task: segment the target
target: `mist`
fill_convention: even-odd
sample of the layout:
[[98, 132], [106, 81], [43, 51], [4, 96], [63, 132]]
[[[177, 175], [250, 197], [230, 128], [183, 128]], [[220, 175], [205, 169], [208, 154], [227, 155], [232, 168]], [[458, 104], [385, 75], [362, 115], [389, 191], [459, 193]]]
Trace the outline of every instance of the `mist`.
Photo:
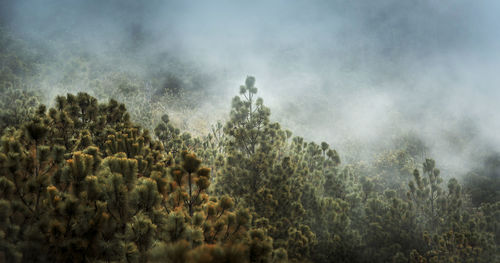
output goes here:
[[[500, 109], [500, 95], [498, 70], [500, 62], [500, 4], [495, 1], [402, 1], [396, 0], [372, 1], [197, 1], [33, 1], [4, 1], [0, 14], [4, 25], [37, 46], [46, 48], [48, 63], [57, 63], [65, 58], [57, 50], [70, 47], [93, 58], [106, 68], [123, 70], [146, 77], [164, 70], [179, 74], [187, 70], [195, 72], [208, 81], [191, 85], [208, 96], [198, 105], [196, 114], [213, 122], [227, 117], [231, 100], [248, 74], [257, 78], [258, 94], [271, 109], [273, 118], [295, 134], [310, 140], [329, 142], [347, 162], [371, 158], [375, 153], [392, 147], [394, 139], [405, 134], [413, 134], [423, 141], [428, 148], [427, 157], [435, 158], [441, 167], [455, 173], [464, 172], [487, 153], [500, 150], [500, 119], [496, 114]], [[44, 75], [51, 84], [43, 87], [51, 97], [63, 92], [87, 91], [85, 83], [56, 89], [53, 84], [59, 81], [61, 72]]]

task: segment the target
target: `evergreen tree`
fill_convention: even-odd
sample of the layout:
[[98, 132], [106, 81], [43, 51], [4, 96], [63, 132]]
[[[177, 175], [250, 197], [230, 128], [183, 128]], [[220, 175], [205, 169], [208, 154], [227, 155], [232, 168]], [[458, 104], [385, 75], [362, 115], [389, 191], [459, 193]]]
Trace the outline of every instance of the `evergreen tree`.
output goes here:
[[472, 201], [475, 206], [479, 206], [483, 203], [493, 203], [500, 202], [500, 154], [496, 153], [497, 154], [489, 154], [481, 164], [481, 166], [474, 169], [465, 176], [464, 185], [465, 189], [471, 196]]
[[[287, 258], [291, 261], [305, 261], [322, 257], [312, 254], [320, 251], [314, 250], [318, 242], [318, 234], [325, 239], [331, 238], [322, 224], [329, 221], [329, 215], [320, 213], [328, 209], [335, 212], [334, 203], [319, 198], [323, 192], [322, 188], [328, 174], [337, 173], [336, 166], [340, 164], [338, 154], [325, 143], [320, 146], [313, 143], [305, 143], [302, 138], [296, 137], [291, 140], [291, 132], [282, 130], [278, 123], [273, 123], [269, 120], [270, 110], [263, 105], [262, 98], [255, 99], [257, 91], [254, 77], [247, 77], [244, 86], [240, 86], [240, 95], [233, 99], [230, 119], [224, 127], [224, 162], [217, 178], [216, 191], [234, 196], [239, 205], [250, 207], [255, 214], [254, 224], [266, 228], [269, 234], [274, 240], [274, 248], [287, 252]], [[336, 231], [342, 228], [337, 221], [337, 228], [330, 231]], [[324, 245], [324, 251], [331, 248]], [[322, 219], [313, 219], [318, 216]]]
[[81, 93], [75, 96], [70, 94], [56, 99], [56, 106], [46, 113], [43, 106], [34, 119], [24, 124], [22, 128], [9, 130], [2, 138], [0, 157], [1, 176], [0, 181], [0, 231], [2, 238], [0, 245], [0, 259], [9, 262], [60, 262], [115, 261], [140, 262], [169, 259], [175, 260], [180, 258], [194, 262], [210, 257], [209, 262], [262, 262], [271, 259], [271, 241], [261, 229], [250, 229], [251, 216], [244, 208], [234, 211], [231, 197], [211, 198], [206, 192], [210, 182], [210, 170], [201, 166], [201, 161], [191, 154], [185, 153], [180, 164], [175, 165], [171, 157], [165, 153], [161, 143], [151, 139], [147, 132], [130, 122], [125, 107], [114, 100], [102, 105], [87, 94]]

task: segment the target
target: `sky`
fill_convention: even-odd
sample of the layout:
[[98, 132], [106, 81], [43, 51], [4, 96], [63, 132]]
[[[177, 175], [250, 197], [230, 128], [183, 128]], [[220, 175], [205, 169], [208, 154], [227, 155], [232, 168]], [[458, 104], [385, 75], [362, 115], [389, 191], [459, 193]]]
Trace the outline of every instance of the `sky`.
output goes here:
[[192, 65], [203, 74], [215, 76], [203, 89], [213, 96], [200, 112], [222, 119], [229, 111], [231, 97], [236, 95], [246, 76], [256, 76], [259, 95], [271, 109], [273, 118], [298, 135], [317, 141], [327, 141], [341, 153], [352, 151], [352, 142], [357, 142], [356, 151], [363, 159], [372, 156], [374, 152], [389, 146], [393, 138], [406, 133], [415, 134], [429, 146], [428, 156], [454, 171], [467, 168], [478, 154], [500, 150], [500, 104], [500, 78], [498, 72], [500, 61], [500, 1], [433, 1], [429, 0], [329, 1], [282, 0], [262, 1], [130, 1], [23, 0], [2, 2], [0, 14], [9, 27], [20, 34], [54, 47], [71, 45], [110, 62], [117, 57], [130, 58], [120, 66], [144, 73], [155, 67], [169, 67], [165, 57]]

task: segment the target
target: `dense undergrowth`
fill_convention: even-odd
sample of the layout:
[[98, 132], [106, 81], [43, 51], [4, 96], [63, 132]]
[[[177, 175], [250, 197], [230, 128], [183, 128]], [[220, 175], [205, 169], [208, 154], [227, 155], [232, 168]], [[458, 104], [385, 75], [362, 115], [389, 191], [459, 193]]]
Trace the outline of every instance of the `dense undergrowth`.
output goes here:
[[195, 107], [192, 97], [196, 90], [183, 93], [186, 76], [169, 75], [169, 81], [148, 82], [125, 71], [115, 72], [100, 68], [81, 71], [94, 61], [77, 56], [70, 57], [64, 67], [75, 67], [73, 72], [57, 82], [70, 90], [72, 85], [89, 85], [89, 94], [83, 92], [57, 96], [48, 107], [40, 102], [47, 100], [37, 85], [51, 69], [44, 68], [42, 56], [3, 30], [0, 45], [1, 72], [0, 127], [2, 133], [0, 155], [0, 261], [13, 262], [492, 262], [500, 261], [500, 212], [498, 158], [493, 155], [482, 167], [470, 172], [462, 183], [449, 174], [445, 182], [435, 161], [423, 158], [421, 142], [401, 136], [400, 148], [380, 153], [373, 163], [342, 163], [342, 156], [326, 143], [309, 142], [270, 120], [271, 111], [258, 96], [254, 77], [248, 77], [232, 101], [227, 121], [215, 123], [202, 134], [193, 135], [168, 115], [173, 107], [178, 118], [190, 119], [188, 107]]

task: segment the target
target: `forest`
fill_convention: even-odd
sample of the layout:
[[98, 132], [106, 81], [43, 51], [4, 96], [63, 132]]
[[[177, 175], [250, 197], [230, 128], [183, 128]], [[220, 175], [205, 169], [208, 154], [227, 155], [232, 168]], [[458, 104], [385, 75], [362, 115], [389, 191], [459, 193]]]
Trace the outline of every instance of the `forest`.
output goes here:
[[[5, 12], [0, 24], [0, 262], [338, 262], [500, 262], [500, 150], [479, 145], [481, 154], [472, 166], [459, 159], [450, 159], [465, 166], [441, 167], [440, 160], [448, 160], [417, 132], [397, 130], [383, 139], [391, 142], [374, 148], [361, 141], [346, 140], [349, 147], [328, 138], [316, 140], [319, 136], [307, 136], [305, 127], [294, 127], [293, 112], [274, 114], [275, 99], [267, 105], [266, 81], [261, 82], [258, 75], [239, 75], [239, 85], [227, 87], [231, 94], [215, 93], [208, 87], [224, 84], [224, 73], [217, 74], [190, 59], [183, 60], [168, 52], [150, 55], [145, 51], [149, 36], [140, 25], [132, 24], [130, 37], [121, 43], [110, 42], [111, 50], [89, 51], [87, 40], [63, 32], [57, 37], [35, 36], [19, 29], [14, 10], [19, 7], [13, 1], [0, 5]], [[456, 144], [464, 145], [472, 137], [450, 135]], [[460, 153], [449, 150], [446, 156]], [[335, 127], [325, 132], [336, 133]]]

